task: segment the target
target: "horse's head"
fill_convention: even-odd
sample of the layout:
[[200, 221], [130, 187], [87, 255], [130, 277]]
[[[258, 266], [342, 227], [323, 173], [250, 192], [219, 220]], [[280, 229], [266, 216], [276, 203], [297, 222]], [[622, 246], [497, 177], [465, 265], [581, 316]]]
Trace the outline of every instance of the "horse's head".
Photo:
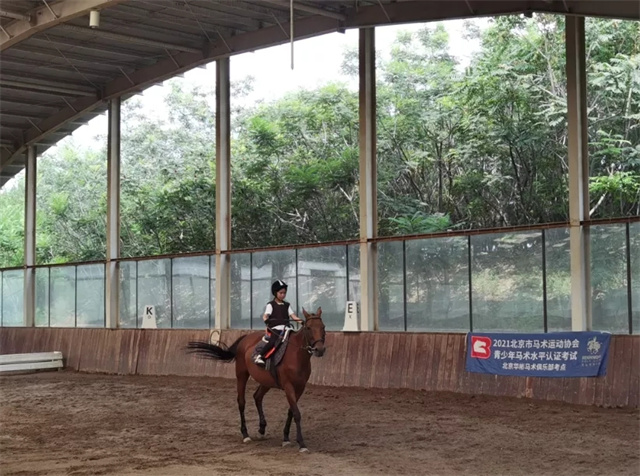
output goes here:
[[303, 307], [303, 313], [305, 320], [303, 328], [304, 335], [309, 352], [318, 357], [322, 357], [325, 351], [325, 326], [321, 318], [322, 311], [320, 307], [314, 314], [308, 313]]

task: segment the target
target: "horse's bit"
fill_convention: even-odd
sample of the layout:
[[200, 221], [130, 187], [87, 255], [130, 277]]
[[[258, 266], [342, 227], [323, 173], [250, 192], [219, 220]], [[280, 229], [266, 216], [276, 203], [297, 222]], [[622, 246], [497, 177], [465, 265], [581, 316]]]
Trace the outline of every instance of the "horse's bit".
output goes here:
[[[306, 322], [304, 326], [303, 324], [303, 329], [305, 341], [308, 345], [302, 348], [305, 350], [310, 354], [308, 355], [313, 355], [314, 349], [315, 351], [315, 346], [318, 342], [322, 342], [324, 345], [325, 339], [324, 337], [323, 337], [314, 341], [309, 344], [309, 340], [308, 335], [306, 331], [308, 328], [310, 331], [310, 328], [306, 326]], [[318, 319], [318, 317], [309, 317], [311, 318], [307, 318], [307, 320], [314, 319]]]

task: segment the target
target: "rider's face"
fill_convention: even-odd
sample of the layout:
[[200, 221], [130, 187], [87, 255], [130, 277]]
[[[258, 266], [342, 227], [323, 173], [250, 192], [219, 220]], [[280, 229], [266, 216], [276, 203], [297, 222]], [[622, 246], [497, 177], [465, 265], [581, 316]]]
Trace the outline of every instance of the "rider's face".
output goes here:
[[280, 289], [276, 294], [276, 298], [280, 301], [284, 301], [285, 297], [286, 297], [287, 291], [286, 289]]

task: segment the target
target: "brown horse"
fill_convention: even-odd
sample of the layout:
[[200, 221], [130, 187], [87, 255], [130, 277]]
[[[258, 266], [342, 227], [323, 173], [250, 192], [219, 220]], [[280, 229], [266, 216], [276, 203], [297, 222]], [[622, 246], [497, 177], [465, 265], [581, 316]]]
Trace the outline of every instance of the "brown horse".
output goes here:
[[292, 419], [296, 421], [297, 440], [301, 452], [308, 451], [304, 442], [301, 427], [301, 415], [297, 403], [303, 392], [311, 373], [310, 357], [314, 355], [321, 357], [325, 351], [325, 327], [321, 317], [322, 311], [319, 307], [315, 314], [310, 314], [303, 309], [305, 321], [300, 331], [290, 334], [286, 351], [279, 366], [276, 370], [278, 378], [277, 382], [269, 371], [256, 365], [251, 358], [252, 352], [265, 333], [257, 332], [240, 337], [229, 347], [220, 344], [214, 345], [204, 342], [190, 342], [188, 348], [193, 352], [204, 357], [227, 362], [236, 362], [237, 398], [241, 422], [241, 432], [245, 443], [251, 441], [247, 431], [244, 412], [245, 406], [245, 392], [248, 379], [251, 377], [260, 385], [253, 395], [259, 415], [259, 432], [260, 438], [264, 437], [267, 424], [264, 414], [262, 404], [265, 394], [272, 388], [281, 388], [285, 392], [289, 405], [289, 409], [284, 431], [283, 447], [290, 445], [289, 436]]

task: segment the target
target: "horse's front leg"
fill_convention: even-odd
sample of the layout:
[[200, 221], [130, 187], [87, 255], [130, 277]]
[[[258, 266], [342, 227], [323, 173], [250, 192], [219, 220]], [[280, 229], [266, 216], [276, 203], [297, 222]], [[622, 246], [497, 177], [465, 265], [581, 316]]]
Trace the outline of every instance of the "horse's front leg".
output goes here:
[[[297, 434], [296, 440], [299, 444], [300, 452], [307, 452], [308, 450], [304, 442], [301, 426], [301, 414], [298, 407], [297, 402], [299, 398], [299, 394], [291, 384], [289, 384], [284, 388], [287, 399], [290, 406], [290, 411], [289, 415], [292, 415], [294, 420], [296, 424]], [[288, 416], [287, 423], [290, 424], [290, 419]], [[287, 429], [285, 426], [285, 430]], [[288, 437], [288, 433], [286, 436]]]
[[283, 434], [284, 434], [282, 446], [285, 447], [291, 445], [289, 437], [290, 433], [290, 429], [293, 418], [293, 413], [291, 409], [289, 409], [288, 412], [287, 419], [284, 428]]
[[243, 442], [246, 443], [252, 441], [248, 434], [247, 429], [244, 411], [245, 409], [245, 396], [246, 386], [249, 376], [248, 372], [244, 373], [237, 373], [237, 399], [241, 422], [241, 431], [243, 438]]
[[264, 414], [263, 409], [263, 399], [265, 395], [269, 390], [269, 387], [264, 386], [260, 385], [254, 393], [254, 398], [258, 412], [259, 416], [259, 432], [260, 438], [264, 438], [267, 424]]

